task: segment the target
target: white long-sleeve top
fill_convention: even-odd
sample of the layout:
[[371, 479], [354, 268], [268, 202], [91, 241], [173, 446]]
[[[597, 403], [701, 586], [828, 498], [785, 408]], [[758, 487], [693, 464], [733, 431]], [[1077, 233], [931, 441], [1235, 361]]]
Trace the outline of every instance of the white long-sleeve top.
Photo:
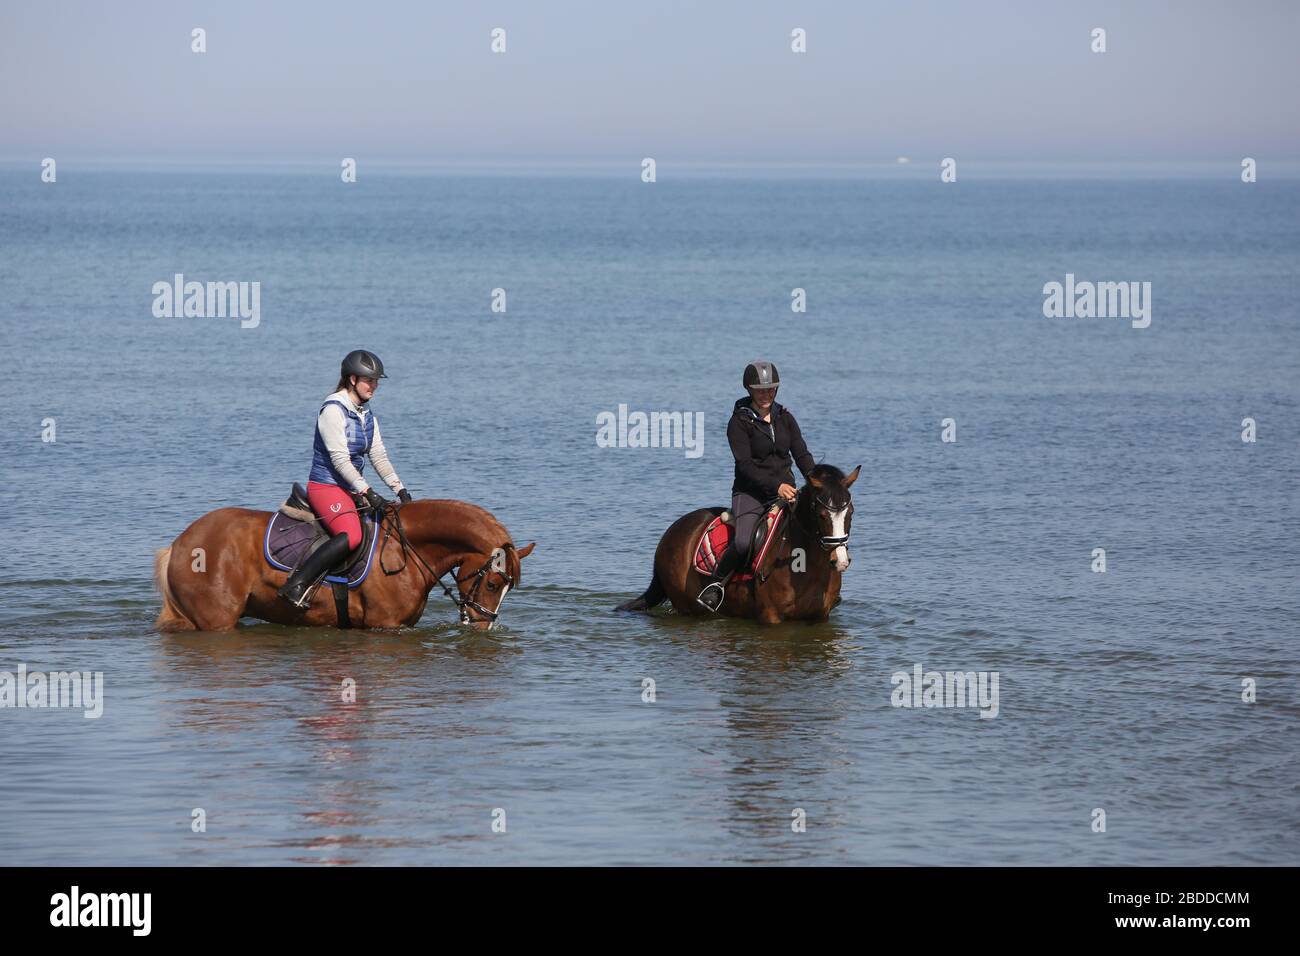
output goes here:
[[[357, 469], [352, 466], [348, 450], [346, 433], [347, 417], [342, 409], [333, 404], [326, 404], [320, 413], [317, 426], [335, 471], [356, 493], [365, 493], [370, 487]], [[390, 462], [383, 442], [377, 420], [374, 421], [373, 437], [368, 456], [379, 477], [396, 493], [401, 491], [404, 486]], [[356, 413], [364, 426], [366, 417], [372, 414], [365, 403], [359, 405], [353, 402], [347, 390], [342, 389], [326, 397], [326, 402], [338, 401]]]

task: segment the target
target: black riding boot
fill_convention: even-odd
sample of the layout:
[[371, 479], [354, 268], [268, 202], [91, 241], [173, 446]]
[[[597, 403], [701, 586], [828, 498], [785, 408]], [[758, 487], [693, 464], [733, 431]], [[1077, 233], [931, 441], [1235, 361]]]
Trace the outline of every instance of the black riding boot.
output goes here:
[[728, 547], [717, 563], [714, 570], [708, 577], [705, 585], [697, 597], [697, 602], [710, 611], [716, 613], [721, 606], [725, 595], [725, 582], [740, 561], [740, 556], [734, 547]]
[[332, 567], [342, 561], [350, 550], [348, 537], [344, 532], [333, 536], [305, 559], [297, 570], [292, 573], [286, 583], [277, 593], [279, 597], [283, 598], [296, 607], [303, 608], [307, 603], [307, 592], [316, 581], [320, 577]]

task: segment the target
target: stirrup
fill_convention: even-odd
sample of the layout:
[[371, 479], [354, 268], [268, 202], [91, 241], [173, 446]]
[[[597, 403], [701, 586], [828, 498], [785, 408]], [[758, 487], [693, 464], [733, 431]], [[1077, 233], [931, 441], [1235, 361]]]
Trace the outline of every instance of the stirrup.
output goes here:
[[345, 558], [350, 552], [346, 535], [334, 535], [305, 557], [299, 567], [292, 572], [285, 584], [277, 591], [277, 595], [295, 608], [304, 609], [309, 606], [309, 600], [316, 587], [328, 575], [330, 568]]
[[[311, 598], [317, 586], [325, 575], [323, 574], [315, 581], [308, 581], [300, 584], [288, 582], [277, 591], [277, 595], [295, 608], [302, 609], [309, 607]], [[301, 589], [296, 597], [293, 595]]]
[[[697, 597], [696, 602], [711, 612], [716, 613], [722, 605], [725, 598], [725, 589], [722, 583], [717, 581], [712, 581], [703, 588]], [[709, 598], [713, 597], [714, 588], [716, 591], [716, 603], [712, 603]]]

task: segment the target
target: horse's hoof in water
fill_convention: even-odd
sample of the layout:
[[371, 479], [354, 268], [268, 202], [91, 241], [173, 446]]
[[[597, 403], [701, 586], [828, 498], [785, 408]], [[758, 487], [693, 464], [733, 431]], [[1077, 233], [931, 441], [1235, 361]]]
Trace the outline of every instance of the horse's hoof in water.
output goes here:
[[717, 582], [711, 582], [701, 591], [697, 598], [697, 602], [712, 613], [716, 613], [723, 603], [725, 592], [721, 584]]

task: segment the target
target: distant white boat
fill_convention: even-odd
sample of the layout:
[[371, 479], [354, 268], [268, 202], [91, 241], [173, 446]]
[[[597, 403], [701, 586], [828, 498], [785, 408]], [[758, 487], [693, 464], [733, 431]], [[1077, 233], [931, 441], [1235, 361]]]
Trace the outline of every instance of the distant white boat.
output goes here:
[[896, 164], [903, 165], [910, 164], [911, 161], [909, 157], [903, 156], [899, 156], [896, 160]]

